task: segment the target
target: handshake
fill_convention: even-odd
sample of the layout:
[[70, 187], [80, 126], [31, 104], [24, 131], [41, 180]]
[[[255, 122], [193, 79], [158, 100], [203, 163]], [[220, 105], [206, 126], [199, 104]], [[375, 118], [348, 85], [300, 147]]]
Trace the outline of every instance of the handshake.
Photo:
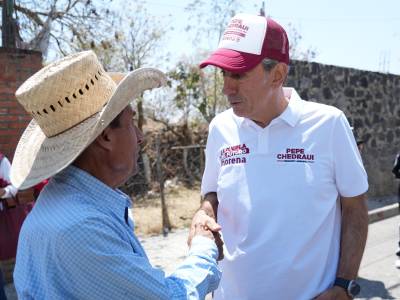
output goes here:
[[216, 193], [208, 193], [205, 198], [207, 200], [203, 202], [201, 207], [195, 214], [192, 221], [188, 239], [187, 243], [190, 248], [191, 242], [194, 237], [198, 235], [213, 239], [218, 249], [218, 260], [222, 260], [224, 256], [223, 251], [223, 243], [220, 232], [221, 227], [216, 221], [216, 206], [213, 204], [217, 203]]

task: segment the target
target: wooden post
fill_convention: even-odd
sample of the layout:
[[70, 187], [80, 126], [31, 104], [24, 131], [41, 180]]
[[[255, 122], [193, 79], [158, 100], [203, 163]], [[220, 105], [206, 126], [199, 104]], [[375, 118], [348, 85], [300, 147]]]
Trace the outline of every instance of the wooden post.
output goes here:
[[204, 148], [200, 147], [199, 146], [199, 151], [200, 151], [199, 155], [200, 163], [200, 171], [199, 169], [200, 178], [201, 180], [204, 170], [204, 159], [205, 155], [204, 150], [205, 152]]
[[185, 172], [189, 182], [189, 184], [192, 188], [193, 184], [193, 177], [190, 170], [189, 171], [188, 160], [188, 148], [183, 148], [183, 164]]
[[167, 207], [165, 199], [164, 188], [164, 181], [161, 163], [160, 139], [160, 138], [159, 134], [158, 136], [157, 134], [156, 141], [156, 153], [157, 157], [156, 161], [157, 167], [157, 173], [158, 179], [160, 186], [160, 196], [161, 200], [162, 216], [162, 227], [163, 235], [166, 236], [171, 229], [171, 224], [169, 219]]
[[144, 173], [146, 184], [149, 190], [150, 189], [151, 189], [152, 176], [151, 172], [151, 168], [149, 156], [143, 150], [142, 152], [142, 157]]

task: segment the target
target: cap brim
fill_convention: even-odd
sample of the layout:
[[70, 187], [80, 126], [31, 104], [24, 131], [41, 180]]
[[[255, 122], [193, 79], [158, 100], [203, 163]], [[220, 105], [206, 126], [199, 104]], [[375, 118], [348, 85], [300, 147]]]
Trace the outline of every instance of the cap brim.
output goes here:
[[256, 66], [262, 61], [262, 57], [259, 55], [251, 54], [232, 50], [223, 48], [219, 48], [214, 52], [205, 60], [200, 64], [200, 68], [203, 68], [209, 65], [212, 65], [227, 71], [232, 72], [239, 73], [243, 73], [248, 71], [252, 69]]
[[141, 95], [144, 91], [162, 86], [166, 84], [166, 77], [161, 71], [151, 68], [142, 68], [129, 73], [120, 82], [115, 91], [103, 109], [89, 118], [68, 130], [53, 137], [46, 137], [36, 121], [32, 120], [24, 132], [19, 142], [15, 152], [10, 174], [12, 184], [19, 189], [26, 189], [56, 174], [73, 162], [79, 155], [109, 124], [130, 102]]

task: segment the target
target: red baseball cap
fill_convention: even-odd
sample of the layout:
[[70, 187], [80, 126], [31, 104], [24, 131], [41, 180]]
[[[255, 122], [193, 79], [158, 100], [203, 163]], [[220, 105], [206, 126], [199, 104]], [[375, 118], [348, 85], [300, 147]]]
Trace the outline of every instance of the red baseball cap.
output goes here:
[[272, 59], [289, 65], [289, 44], [286, 32], [279, 24], [270, 18], [246, 14], [238, 14], [232, 18], [225, 31], [222, 37], [217, 50], [210, 55], [207, 59], [199, 65], [203, 68], [209, 65], [213, 65], [229, 72], [242, 73], [249, 71], [260, 63], [265, 58]]

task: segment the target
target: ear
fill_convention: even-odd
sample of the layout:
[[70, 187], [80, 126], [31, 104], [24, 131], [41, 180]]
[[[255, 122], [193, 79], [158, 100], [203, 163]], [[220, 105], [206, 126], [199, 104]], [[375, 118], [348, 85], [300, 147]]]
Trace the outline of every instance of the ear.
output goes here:
[[279, 86], [283, 86], [283, 85], [287, 78], [288, 72], [288, 65], [287, 65], [283, 63], [278, 63], [273, 69], [273, 82], [272, 80], [273, 85]]
[[108, 126], [102, 131], [100, 135], [96, 138], [94, 142], [96, 145], [96, 146], [101, 148], [107, 151], [112, 150], [113, 146], [114, 133], [113, 129]]

